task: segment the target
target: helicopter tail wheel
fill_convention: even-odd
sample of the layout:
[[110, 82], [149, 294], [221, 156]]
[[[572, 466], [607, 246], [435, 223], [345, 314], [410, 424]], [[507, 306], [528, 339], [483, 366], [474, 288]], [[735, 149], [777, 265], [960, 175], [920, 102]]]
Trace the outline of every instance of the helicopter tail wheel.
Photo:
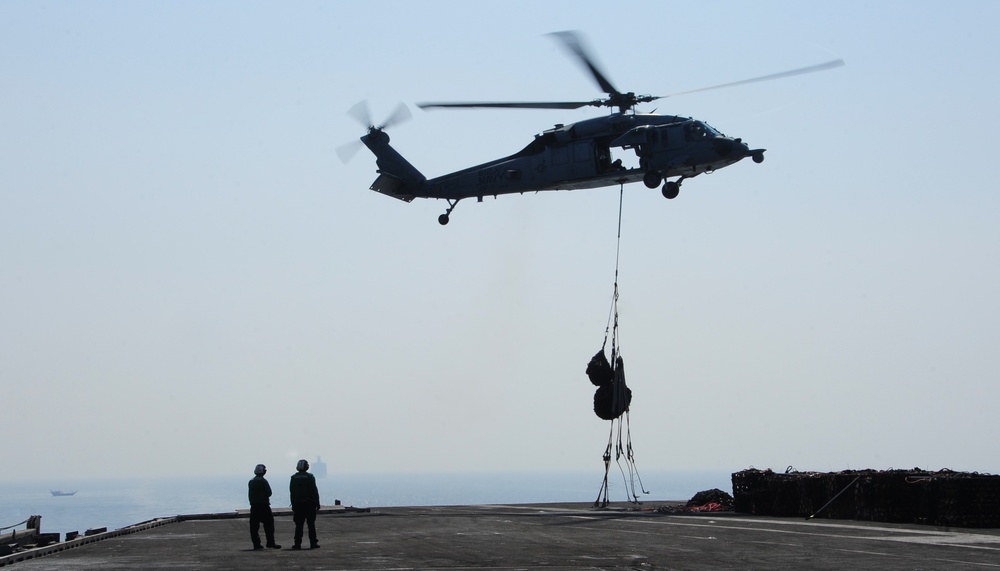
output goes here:
[[659, 172], [651, 170], [645, 173], [643, 177], [643, 181], [644, 185], [648, 188], [653, 189], [658, 187], [662, 181], [662, 177]]
[[672, 199], [676, 198], [679, 194], [680, 188], [680, 182], [669, 181], [664, 184], [662, 189], [662, 193], [664, 197], [668, 199]]

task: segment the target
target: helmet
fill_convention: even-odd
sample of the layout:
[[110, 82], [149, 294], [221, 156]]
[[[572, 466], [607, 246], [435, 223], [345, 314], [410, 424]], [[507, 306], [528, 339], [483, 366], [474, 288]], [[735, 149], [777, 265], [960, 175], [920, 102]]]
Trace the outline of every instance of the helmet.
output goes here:
[[304, 459], [300, 459], [297, 463], [296, 468], [297, 471], [302, 472], [306, 471], [309, 469], [309, 465], [308, 461]]
[[261, 464], [257, 464], [254, 470], [254, 474], [257, 475], [263, 475], [266, 473], [266, 469], [265, 465]]

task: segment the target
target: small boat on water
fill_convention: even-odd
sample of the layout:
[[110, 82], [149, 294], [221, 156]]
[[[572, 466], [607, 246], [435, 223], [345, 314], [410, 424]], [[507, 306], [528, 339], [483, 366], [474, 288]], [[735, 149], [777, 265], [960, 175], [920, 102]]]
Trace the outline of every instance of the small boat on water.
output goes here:
[[66, 492], [58, 490], [50, 490], [52, 496], [60, 497], [65, 496], [73, 496], [76, 492], [75, 490], [70, 492]]

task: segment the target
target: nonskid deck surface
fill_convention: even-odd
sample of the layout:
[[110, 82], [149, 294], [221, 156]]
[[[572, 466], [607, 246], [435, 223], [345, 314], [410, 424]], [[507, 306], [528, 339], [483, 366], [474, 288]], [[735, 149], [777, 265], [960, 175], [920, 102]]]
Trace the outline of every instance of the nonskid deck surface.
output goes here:
[[276, 539], [283, 549], [252, 551], [247, 520], [242, 518], [184, 520], [14, 563], [14, 569], [250, 569], [259, 568], [328, 569], [783, 569], [1000, 569], [1000, 529], [954, 529], [836, 520], [758, 517], [728, 513], [670, 515], [651, 509], [667, 502], [647, 502], [642, 510], [623, 505], [599, 510], [583, 504], [547, 504], [374, 508], [369, 511], [332, 511], [316, 518], [320, 549], [292, 551], [293, 521], [288, 517], [276, 517]]

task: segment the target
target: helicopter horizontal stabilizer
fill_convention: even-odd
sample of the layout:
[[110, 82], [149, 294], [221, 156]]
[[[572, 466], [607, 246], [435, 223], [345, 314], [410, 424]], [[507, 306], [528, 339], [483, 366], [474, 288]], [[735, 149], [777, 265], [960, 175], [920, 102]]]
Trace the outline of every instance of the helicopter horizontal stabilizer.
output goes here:
[[402, 191], [405, 185], [403, 181], [398, 178], [387, 173], [381, 173], [378, 178], [374, 181], [370, 187], [371, 190], [402, 200], [409, 203], [414, 200], [415, 196]]

